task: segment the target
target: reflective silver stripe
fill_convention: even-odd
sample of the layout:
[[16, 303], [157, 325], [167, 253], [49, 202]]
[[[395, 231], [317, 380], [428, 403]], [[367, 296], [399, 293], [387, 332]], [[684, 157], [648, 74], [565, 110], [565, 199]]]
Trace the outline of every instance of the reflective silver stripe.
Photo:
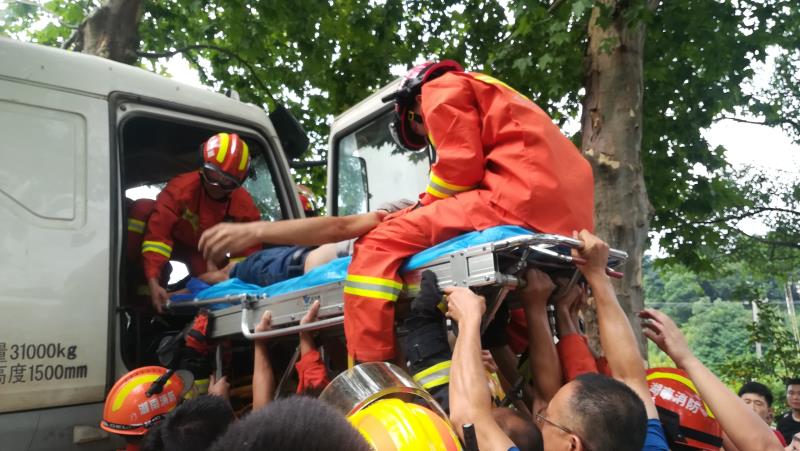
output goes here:
[[446, 361], [435, 365], [430, 368], [419, 372], [413, 376], [414, 380], [425, 389], [429, 389], [449, 383], [449, 376], [451, 364], [451, 361]]
[[439, 184], [432, 180], [429, 180], [428, 186], [440, 193], [448, 196], [452, 196], [459, 193], [464, 191], [458, 191], [447, 188]]

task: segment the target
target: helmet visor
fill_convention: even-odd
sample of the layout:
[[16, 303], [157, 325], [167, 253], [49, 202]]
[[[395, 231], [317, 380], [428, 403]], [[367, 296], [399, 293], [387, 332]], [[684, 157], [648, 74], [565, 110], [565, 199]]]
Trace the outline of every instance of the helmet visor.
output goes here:
[[[404, 119], [397, 117], [388, 125], [390, 135], [396, 144], [402, 148], [411, 151], [418, 151], [425, 148], [427, 143], [426, 138], [409, 130], [410, 127], [403, 127], [400, 121]], [[413, 134], [414, 140], [412, 142], [406, 134]], [[404, 135], [402, 129], [406, 130]]]
[[234, 177], [224, 172], [213, 164], [206, 163], [203, 167], [201, 174], [205, 182], [212, 186], [228, 191], [232, 191], [241, 186], [242, 182], [238, 180]]

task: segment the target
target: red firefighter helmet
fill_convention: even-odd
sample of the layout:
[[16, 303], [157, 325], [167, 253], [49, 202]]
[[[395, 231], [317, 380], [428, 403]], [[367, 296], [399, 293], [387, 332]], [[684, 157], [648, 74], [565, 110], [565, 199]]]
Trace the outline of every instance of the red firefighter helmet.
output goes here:
[[654, 368], [647, 371], [647, 380], [651, 396], [654, 400], [671, 449], [692, 449], [710, 451], [719, 451], [722, 445], [722, 433], [720, 425], [713, 414], [700, 397], [696, 388], [685, 372], [679, 369], [671, 368]]
[[443, 60], [439, 62], [428, 61], [412, 68], [405, 77], [398, 90], [382, 99], [385, 102], [395, 100], [395, 119], [390, 126], [390, 131], [397, 144], [409, 150], [421, 150], [427, 145], [426, 137], [415, 133], [411, 127], [411, 121], [415, 120], [414, 116], [409, 114], [409, 110], [413, 107], [416, 101], [416, 96], [421, 93], [422, 85], [450, 71], [464, 72], [463, 68], [458, 62], [451, 60]]
[[100, 424], [101, 428], [112, 433], [122, 435], [144, 435], [150, 427], [162, 420], [167, 413], [176, 407], [185, 391], [189, 388], [181, 376], [169, 372], [166, 368], [155, 366], [148, 366], [133, 370], [122, 377], [115, 383], [108, 395], [105, 402], [102, 420]]
[[[250, 161], [249, 149], [247, 143], [236, 134], [232, 133], [218, 133], [207, 140], [202, 146], [203, 166], [207, 181], [210, 178], [205, 171], [212, 171], [231, 182], [228, 186], [238, 187], [245, 179], [249, 171]], [[225, 182], [217, 184], [225, 186]]]

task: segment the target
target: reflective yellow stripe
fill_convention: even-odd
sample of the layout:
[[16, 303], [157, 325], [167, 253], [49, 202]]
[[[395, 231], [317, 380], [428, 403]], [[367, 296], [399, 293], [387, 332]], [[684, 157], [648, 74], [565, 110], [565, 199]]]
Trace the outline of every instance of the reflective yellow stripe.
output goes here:
[[430, 180], [441, 187], [457, 192], [461, 192], [473, 189], [475, 185], [468, 186], [460, 185], [453, 184], [445, 181], [432, 172], [430, 174]]
[[516, 94], [528, 100], [528, 98], [504, 82], [485, 74], [471, 73], [470, 75], [474, 78], [485, 83], [494, 85], [498, 85], [510, 90]]
[[429, 131], [428, 134], [428, 139], [430, 143], [434, 148], [435, 146], [435, 142], [433, 137], [431, 133]]
[[234, 258], [229, 258], [230, 262], [237, 263], [238, 263], [246, 259], [246, 257], [236, 257]]
[[152, 252], [160, 254], [168, 258], [170, 258], [172, 250], [172, 247], [167, 244], [163, 242], [151, 241], [144, 241], [142, 244], [142, 253], [148, 252]]
[[218, 135], [220, 138], [219, 151], [216, 158], [219, 163], [223, 163], [225, 159], [227, 153], [230, 140], [230, 136], [226, 133], [221, 133]]
[[243, 151], [239, 166], [239, 171], [244, 171], [247, 165], [247, 163], [249, 159], [249, 149], [247, 143], [243, 140], [241, 140], [243, 147]]
[[391, 301], [396, 301], [399, 295], [379, 291], [363, 289], [349, 286], [345, 286], [344, 293], [371, 298], [384, 300]]
[[451, 366], [451, 360], [447, 360], [434, 365], [423, 370], [415, 374], [412, 378], [416, 381], [443, 369], [449, 369]]
[[422, 387], [428, 390], [449, 383], [449, 375], [445, 375], [422, 383]]
[[[681, 375], [673, 373], [667, 372], [654, 372], [647, 375], [646, 379], [649, 381], [653, 379], [668, 379], [677, 381], [683, 384], [691, 389], [695, 394], [700, 395], [697, 389], [691, 380]], [[703, 400], [703, 405], [706, 411], [710, 418], [715, 418], [713, 413]]]
[[356, 275], [349, 274], [346, 276], [346, 280], [349, 281], [367, 284], [378, 285], [394, 288], [399, 290], [403, 288], [403, 284], [395, 281], [394, 280], [368, 276]]
[[452, 361], [448, 360], [432, 366], [424, 370], [417, 373], [413, 376], [414, 381], [420, 384], [424, 389], [429, 389], [449, 383], [449, 374]]
[[446, 198], [451, 196], [440, 192], [430, 185], [427, 186], [426, 192], [438, 198]]
[[128, 230], [132, 232], [141, 234], [144, 233], [145, 226], [145, 222], [131, 217], [128, 221]]

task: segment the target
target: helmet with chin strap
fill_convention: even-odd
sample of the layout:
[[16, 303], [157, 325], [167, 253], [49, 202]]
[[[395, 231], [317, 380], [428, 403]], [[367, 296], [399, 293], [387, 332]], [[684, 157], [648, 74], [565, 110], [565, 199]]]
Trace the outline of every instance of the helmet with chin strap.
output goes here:
[[426, 137], [414, 132], [410, 125], [412, 121], [417, 120], [410, 110], [414, 107], [417, 95], [421, 94], [422, 85], [450, 71], [464, 72], [463, 68], [458, 62], [451, 60], [443, 60], [439, 62], [428, 61], [416, 66], [409, 71], [397, 91], [382, 98], [384, 102], [395, 101], [395, 119], [390, 125], [390, 132], [397, 144], [407, 149], [416, 151], [424, 148], [427, 144]]

